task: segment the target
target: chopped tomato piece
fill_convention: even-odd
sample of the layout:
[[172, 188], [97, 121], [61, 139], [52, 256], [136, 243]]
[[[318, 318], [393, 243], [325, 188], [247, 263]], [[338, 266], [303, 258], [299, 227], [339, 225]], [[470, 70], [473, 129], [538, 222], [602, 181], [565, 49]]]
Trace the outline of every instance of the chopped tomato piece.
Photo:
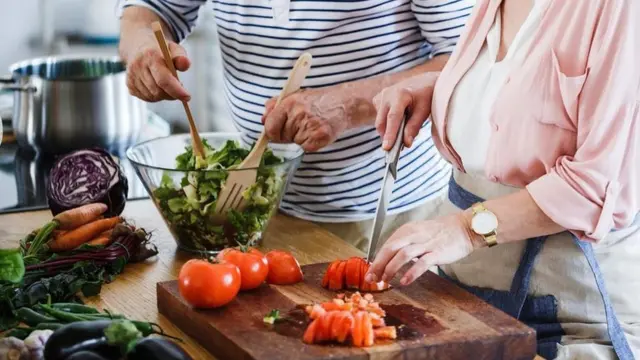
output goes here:
[[364, 299], [370, 302], [374, 301], [373, 300], [373, 295], [368, 293], [369, 294], [365, 294], [364, 297]]
[[332, 340], [335, 340], [341, 343], [345, 342], [347, 338], [351, 333], [353, 325], [353, 317], [350, 312], [346, 311], [337, 312], [333, 320], [332, 325], [332, 330], [331, 332], [332, 336]]
[[340, 293], [336, 295], [336, 298], [339, 299], [343, 299], [345, 298], [345, 294], [344, 293]]
[[371, 321], [371, 319], [369, 313], [365, 312], [364, 314], [363, 325], [363, 335], [362, 333], [363, 339], [363, 346], [368, 347], [373, 345], [375, 340], [374, 335], [373, 327]]
[[384, 320], [380, 315], [373, 313], [369, 313], [370, 319], [371, 317], [371, 322], [374, 328], [381, 327], [385, 326], [386, 325]]
[[329, 280], [329, 289], [334, 290], [342, 290], [344, 287], [345, 273], [346, 261], [340, 261], [340, 262], [334, 271]]
[[306, 311], [311, 319], [316, 319], [321, 317], [325, 315], [326, 313], [325, 309], [320, 305], [316, 304], [311, 307], [310, 311]]
[[397, 338], [397, 334], [396, 327], [394, 326], [385, 326], [380, 328], [374, 329], [374, 337], [377, 339], [395, 339]]
[[360, 276], [360, 270], [361, 264], [365, 260], [355, 257], [351, 257], [353, 258], [348, 259], [345, 271], [346, 271], [345, 278], [346, 276], [346, 288], [358, 289], [361, 283]]
[[322, 286], [326, 288], [329, 284], [330, 279], [335, 270], [335, 269], [340, 261], [336, 260], [337, 261], [332, 262], [328, 267], [322, 281]]
[[358, 347], [362, 347], [364, 343], [364, 329], [363, 331], [364, 324], [364, 320], [365, 312], [358, 312], [354, 318], [354, 328], [352, 334], [352, 341], [354, 346]]
[[379, 315], [381, 317], [385, 317], [386, 315], [385, 311], [379, 307], [375, 307], [370, 305], [365, 307], [366, 311]]
[[338, 312], [334, 311], [331, 311], [322, 316], [320, 319], [319, 329], [316, 334], [316, 339], [321, 342], [326, 341], [332, 341], [331, 333], [332, 335], [332, 326], [333, 320]]
[[316, 336], [317, 327], [319, 322], [319, 320], [313, 320], [307, 328], [303, 336], [303, 341], [308, 344], [313, 344], [315, 340]]

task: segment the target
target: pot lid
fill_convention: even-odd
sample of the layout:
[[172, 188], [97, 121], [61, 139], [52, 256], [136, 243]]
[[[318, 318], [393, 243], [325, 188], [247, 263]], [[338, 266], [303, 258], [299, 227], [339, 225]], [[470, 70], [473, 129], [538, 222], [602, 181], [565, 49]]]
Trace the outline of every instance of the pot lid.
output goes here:
[[89, 80], [97, 78], [120, 73], [125, 71], [125, 66], [119, 57], [103, 57], [75, 55], [71, 56], [57, 56], [38, 58], [22, 61], [14, 64], [10, 66], [10, 70], [15, 79], [26, 76], [37, 76], [47, 80]]

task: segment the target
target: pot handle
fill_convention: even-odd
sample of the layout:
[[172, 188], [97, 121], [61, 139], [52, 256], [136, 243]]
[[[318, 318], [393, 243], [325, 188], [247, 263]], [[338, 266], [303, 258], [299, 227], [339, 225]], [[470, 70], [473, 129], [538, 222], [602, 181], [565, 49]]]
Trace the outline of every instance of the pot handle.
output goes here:
[[36, 91], [36, 87], [35, 86], [27, 85], [20, 85], [16, 84], [14, 79], [11, 77], [0, 77], [0, 90], [13, 91], [35, 92]]

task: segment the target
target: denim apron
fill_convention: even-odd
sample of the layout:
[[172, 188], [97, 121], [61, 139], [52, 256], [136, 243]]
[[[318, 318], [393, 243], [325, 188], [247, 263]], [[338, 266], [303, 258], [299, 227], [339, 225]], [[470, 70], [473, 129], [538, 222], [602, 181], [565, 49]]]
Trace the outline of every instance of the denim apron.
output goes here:
[[[439, 271], [440, 275], [452, 281], [497, 308], [535, 329], [537, 334], [537, 353], [547, 359], [555, 359], [557, 352], [557, 346], [564, 332], [557, 318], [557, 304], [554, 296], [550, 295], [542, 296], [534, 296], [528, 295], [530, 280], [536, 257], [542, 248], [547, 238], [547, 236], [527, 239], [525, 249], [521, 257], [519, 265], [514, 275], [509, 291], [502, 291], [465, 285], [447, 276], [443, 271]], [[591, 244], [580, 240], [572, 234], [573, 241], [582, 251], [592, 271], [598, 289], [604, 304], [609, 337], [618, 358], [622, 360], [633, 360], [634, 356], [612, 306], [611, 301], [606, 289], [603, 276]], [[469, 208], [475, 203], [485, 201], [479, 197], [464, 189], [451, 177], [449, 185], [449, 201], [461, 210]]]

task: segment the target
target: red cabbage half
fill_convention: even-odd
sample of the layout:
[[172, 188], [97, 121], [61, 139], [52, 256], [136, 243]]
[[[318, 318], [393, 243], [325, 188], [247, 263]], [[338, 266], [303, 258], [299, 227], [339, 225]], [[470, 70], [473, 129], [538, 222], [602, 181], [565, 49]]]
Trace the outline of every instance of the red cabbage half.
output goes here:
[[54, 164], [49, 174], [47, 190], [48, 205], [54, 216], [63, 211], [91, 203], [103, 203], [107, 205], [108, 209], [104, 216], [109, 217], [121, 214], [125, 206], [128, 189], [128, 181], [118, 163], [107, 151], [95, 148], [74, 151], [57, 160]]

